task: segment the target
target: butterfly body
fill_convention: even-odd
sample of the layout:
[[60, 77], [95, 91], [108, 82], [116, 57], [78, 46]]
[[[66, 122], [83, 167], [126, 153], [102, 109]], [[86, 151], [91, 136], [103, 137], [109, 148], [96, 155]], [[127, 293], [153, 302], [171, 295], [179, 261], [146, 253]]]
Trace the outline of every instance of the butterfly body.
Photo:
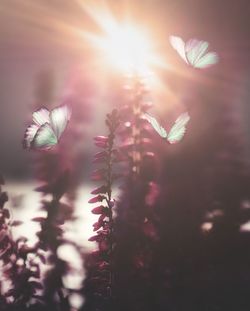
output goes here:
[[28, 149], [45, 150], [49, 150], [54, 146], [58, 144], [59, 140], [67, 125], [70, 118], [71, 112], [67, 106], [63, 105], [55, 108], [50, 112], [45, 108], [41, 108], [33, 113], [33, 123], [27, 129], [25, 133], [24, 142], [24, 147]]
[[207, 52], [209, 44], [208, 42], [204, 41], [200, 41], [196, 39], [191, 39], [189, 40], [185, 43], [180, 37], [174, 36], [170, 36], [170, 42], [172, 46], [178, 53], [181, 57], [187, 64], [192, 66], [192, 67], [201, 69], [209, 67], [217, 63], [219, 58], [218, 59], [218, 55], [214, 52]]
[[146, 113], [144, 115], [147, 121], [151, 124], [154, 129], [162, 138], [166, 140], [171, 144], [173, 144], [179, 142], [183, 137], [186, 131], [186, 126], [190, 119], [189, 113], [185, 112], [180, 115], [177, 119], [168, 134], [164, 127], [161, 126], [155, 118], [150, 115]]

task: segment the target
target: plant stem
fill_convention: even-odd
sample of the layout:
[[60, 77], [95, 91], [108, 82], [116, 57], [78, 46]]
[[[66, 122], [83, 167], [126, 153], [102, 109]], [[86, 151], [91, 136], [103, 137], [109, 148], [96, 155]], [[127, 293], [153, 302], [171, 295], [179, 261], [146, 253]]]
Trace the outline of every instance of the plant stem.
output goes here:
[[141, 147], [141, 132], [140, 119], [139, 121], [142, 112], [141, 101], [141, 96], [142, 88], [141, 84], [140, 79], [137, 75], [134, 75], [132, 81], [133, 85], [134, 97], [132, 108], [133, 117], [132, 130], [133, 143], [132, 160], [132, 171], [135, 179], [140, 173], [140, 169], [141, 155], [142, 152]]
[[107, 176], [107, 194], [108, 198], [107, 199], [107, 203], [109, 210], [109, 230], [110, 230], [109, 234], [109, 238], [110, 246], [109, 244], [110, 272], [110, 296], [112, 299], [113, 295], [114, 278], [113, 271], [113, 214], [111, 198], [112, 198], [112, 170], [112, 154], [114, 139], [114, 134], [111, 132], [109, 136], [108, 155]]

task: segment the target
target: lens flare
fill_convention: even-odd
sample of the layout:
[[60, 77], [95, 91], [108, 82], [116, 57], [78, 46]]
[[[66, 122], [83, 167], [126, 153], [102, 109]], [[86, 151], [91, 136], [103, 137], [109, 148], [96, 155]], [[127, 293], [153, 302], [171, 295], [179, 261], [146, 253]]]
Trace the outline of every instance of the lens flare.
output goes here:
[[98, 45], [104, 52], [109, 62], [113, 64], [123, 72], [135, 72], [139, 74], [144, 74], [149, 72], [149, 66], [153, 61], [152, 50], [148, 40], [144, 34], [137, 29], [129, 25], [114, 25], [114, 27], [109, 30], [108, 34], [99, 40], [98, 41]]
[[81, 2], [82, 8], [99, 27], [101, 31], [97, 34], [84, 31], [83, 35], [84, 39], [91, 43], [93, 47], [99, 51], [101, 56], [100, 59], [117, 68], [123, 72], [131, 74], [134, 73], [145, 76], [145, 73], [149, 74], [151, 71], [151, 65], [156, 64], [159, 60], [154, 53], [154, 49], [153, 42], [149, 38], [149, 34], [135, 24], [135, 22], [128, 19], [117, 20], [107, 6], [102, 7], [98, 7]]

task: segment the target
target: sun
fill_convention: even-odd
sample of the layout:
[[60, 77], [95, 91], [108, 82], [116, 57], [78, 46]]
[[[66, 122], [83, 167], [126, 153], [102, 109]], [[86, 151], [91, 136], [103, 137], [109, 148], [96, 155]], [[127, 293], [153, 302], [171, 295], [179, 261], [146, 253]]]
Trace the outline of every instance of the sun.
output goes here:
[[115, 25], [110, 29], [109, 29], [107, 34], [100, 38], [98, 46], [102, 49], [107, 60], [123, 72], [142, 74], [144, 74], [149, 71], [149, 67], [153, 60], [152, 49], [150, 45], [149, 41], [144, 33], [137, 28], [130, 25]]

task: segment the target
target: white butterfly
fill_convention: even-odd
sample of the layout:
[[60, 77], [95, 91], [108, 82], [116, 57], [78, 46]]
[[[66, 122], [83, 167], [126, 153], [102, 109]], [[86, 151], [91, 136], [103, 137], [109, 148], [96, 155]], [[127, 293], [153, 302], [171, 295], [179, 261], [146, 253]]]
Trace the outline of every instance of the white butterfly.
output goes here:
[[183, 137], [186, 131], [186, 126], [190, 118], [189, 114], [187, 112], [183, 113], [179, 116], [170, 130], [169, 133], [161, 126], [155, 118], [146, 113], [144, 115], [147, 120], [161, 137], [168, 140], [169, 143], [172, 144], [179, 142]]
[[67, 125], [71, 115], [71, 112], [67, 105], [63, 105], [55, 108], [50, 112], [45, 108], [41, 108], [33, 113], [33, 124], [28, 127], [25, 133], [24, 140], [24, 147], [30, 149], [47, 150], [51, 148], [58, 143], [59, 140]]
[[170, 36], [169, 40], [172, 46], [178, 53], [185, 62], [195, 68], [206, 68], [211, 66], [212, 65], [217, 63], [219, 59], [217, 54], [214, 52], [208, 52], [207, 54], [207, 48], [208, 50], [209, 43], [205, 41], [200, 41], [196, 39], [191, 39], [189, 40], [185, 43], [180, 37], [174, 36]]

